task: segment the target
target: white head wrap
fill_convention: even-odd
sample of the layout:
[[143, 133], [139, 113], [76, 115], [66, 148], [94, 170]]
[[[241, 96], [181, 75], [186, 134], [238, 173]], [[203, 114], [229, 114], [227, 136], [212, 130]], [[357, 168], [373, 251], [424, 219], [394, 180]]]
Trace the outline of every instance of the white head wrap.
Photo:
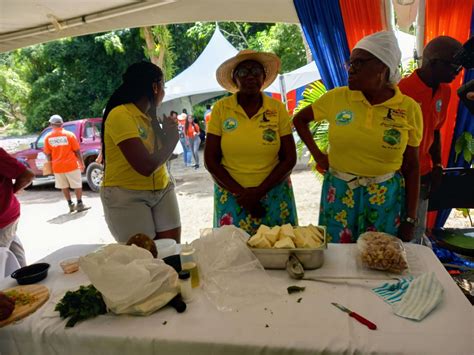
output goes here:
[[390, 74], [389, 80], [391, 84], [396, 84], [400, 81], [401, 77], [399, 70], [399, 65], [401, 61], [401, 53], [395, 33], [392, 31], [381, 31], [365, 37], [360, 40], [355, 46], [354, 49], [358, 48], [367, 51], [376, 57], [385, 64], [389, 68]]

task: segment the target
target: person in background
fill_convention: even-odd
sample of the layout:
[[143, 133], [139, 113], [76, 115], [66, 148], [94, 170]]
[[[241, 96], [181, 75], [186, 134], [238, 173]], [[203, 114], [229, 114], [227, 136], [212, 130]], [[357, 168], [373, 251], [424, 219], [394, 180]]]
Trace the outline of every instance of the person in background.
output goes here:
[[[52, 130], [45, 137], [45, 143], [43, 149], [48, 161], [52, 163], [52, 171], [55, 177], [55, 187], [61, 190], [68, 204], [69, 212], [80, 212], [90, 208], [82, 202], [82, 178], [81, 173], [85, 168], [84, 162], [80, 151], [80, 147], [75, 134], [62, 128], [63, 120], [61, 116], [56, 114], [51, 116], [49, 120]], [[77, 201], [75, 205], [71, 199], [70, 188], [74, 190]]]
[[[326, 225], [330, 241], [345, 243], [355, 242], [361, 233], [368, 231], [378, 231], [400, 236], [405, 241], [412, 240], [417, 210], [419, 183], [418, 148], [422, 135], [422, 119], [420, 107], [414, 100], [402, 94], [396, 85], [400, 78], [398, 66], [402, 57], [394, 32], [384, 31], [365, 37], [357, 43], [352, 51], [348, 65], [349, 87], [340, 87], [329, 91], [311, 105], [298, 112], [293, 121], [296, 130], [308, 148], [320, 169], [325, 170], [320, 206], [319, 225]], [[309, 128], [311, 121], [329, 121], [329, 151], [326, 155], [317, 147]]]
[[191, 166], [191, 157], [192, 155], [191, 148], [185, 134], [185, 125], [187, 121], [187, 110], [183, 109], [181, 115], [177, 116], [178, 120], [179, 140], [181, 145], [182, 145], [183, 151], [183, 158], [185, 167]]
[[462, 44], [454, 38], [446, 36], [441, 36], [435, 38], [428, 43], [423, 52], [422, 63], [421, 67], [407, 77], [400, 81], [399, 86], [402, 93], [412, 98], [420, 104], [423, 116], [423, 137], [419, 149], [419, 156], [421, 180], [418, 207], [417, 224], [413, 241], [420, 244], [430, 245], [429, 239], [425, 236], [426, 218], [429, 195], [440, 186], [443, 170], [441, 159], [441, 145], [440, 130], [446, 119], [448, 105], [450, 100], [451, 90], [449, 84], [454, 80], [461, 70], [463, 66], [454, 62], [454, 57], [462, 48]]
[[177, 123], [175, 124], [179, 124], [178, 115], [179, 114], [175, 111], [170, 111], [170, 118], [174, 120]]
[[199, 168], [199, 149], [201, 140], [200, 137], [200, 131], [199, 124], [195, 123], [192, 115], [188, 115], [185, 125], [185, 132], [187, 143], [191, 150], [195, 163], [194, 168], [197, 169]]
[[287, 224], [297, 225], [297, 214], [290, 176], [292, 170], [296, 163], [296, 149], [290, 125], [290, 120], [285, 107], [282, 103], [264, 94], [262, 90], [270, 85], [279, 73], [280, 61], [275, 54], [244, 50], [221, 64], [216, 73], [217, 79], [221, 87], [235, 94], [218, 101], [214, 106], [209, 124], [204, 156], [206, 167], [215, 181], [214, 196], [214, 227], [231, 224], [241, 228], [250, 234], [254, 234], [261, 224], [271, 226]]
[[165, 115], [161, 126], [156, 116], [156, 110], [165, 95], [163, 73], [159, 67], [151, 63], [143, 61], [129, 66], [122, 77], [123, 81], [109, 99], [104, 113], [102, 131], [102, 139], [105, 170], [103, 184], [100, 193], [106, 221], [110, 231], [118, 242], [124, 243], [137, 234], [144, 234], [152, 239], [171, 238], [180, 243], [181, 225], [178, 204], [173, 183], [169, 177], [166, 165], [179, 139], [177, 121]]
[[25, 253], [21, 242], [16, 233], [20, 216], [20, 204], [15, 195], [17, 193], [30, 184], [34, 177], [34, 173], [16, 159], [8, 154], [4, 149], [0, 148], [0, 247], [6, 247], [15, 255], [19, 263], [22, 267], [26, 265]]

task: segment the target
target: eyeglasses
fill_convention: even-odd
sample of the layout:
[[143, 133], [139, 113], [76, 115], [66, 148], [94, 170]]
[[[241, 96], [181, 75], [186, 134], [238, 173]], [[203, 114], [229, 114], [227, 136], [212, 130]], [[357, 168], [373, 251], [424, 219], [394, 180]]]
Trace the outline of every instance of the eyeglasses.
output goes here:
[[243, 67], [237, 69], [234, 74], [240, 78], [242, 78], [246, 77], [250, 75], [255, 76], [259, 76], [263, 74], [264, 74], [264, 70], [260, 67], [245, 68]]
[[462, 65], [456, 64], [450, 61], [442, 59], [438, 59], [436, 58], [431, 60], [436, 61], [443, 63], [446, 67], [447, 65], [451, 70], [453, 72], [456, 74], [458, 74], [462, 69]]
[[355, 69], [353, 70], [358, 70], [366, 63], [373, 60], [378, 59], [374, 57], [372, 58], [362, 59], [358, 59], [350, 60], [345, 62], [345, 66], [346, 70], [349, 70], [351, 68]]

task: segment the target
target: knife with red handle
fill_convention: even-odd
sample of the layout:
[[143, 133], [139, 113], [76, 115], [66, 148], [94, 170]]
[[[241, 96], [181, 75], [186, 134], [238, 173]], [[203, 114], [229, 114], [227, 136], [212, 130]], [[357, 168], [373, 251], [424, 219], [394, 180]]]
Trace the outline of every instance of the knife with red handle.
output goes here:
[[376, 330], [377, 326], [376, 325], [360, 315], [337, 303], [332, 302], [331, 304], [333, 305], [344, 312], [348, 313], [350, 317], [354, 318], [361, 323], [365, 325], [370, 329], [372, 330]]

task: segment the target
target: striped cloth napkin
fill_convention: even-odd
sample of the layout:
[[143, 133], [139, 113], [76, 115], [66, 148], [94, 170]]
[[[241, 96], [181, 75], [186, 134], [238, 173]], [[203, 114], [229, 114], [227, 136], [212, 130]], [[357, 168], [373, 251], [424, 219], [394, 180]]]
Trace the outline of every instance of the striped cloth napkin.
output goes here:
[[416, 278], [405, 278], [394, 284], [385, 284], [379, 287], [373, 289], [374, 292], [391, 305], [393, 310], [396, 315], [406, 318], [419, 321], [426, 317], [441, 301], [443, 296], [443, 288], [433, 272], [429, 273], [425, 273]]
[[380, 297], [386, 302], [391, 305], [396, 304], [394, 303], [400, 302], [403, 296], [406, 292], [409, 286], [413, 280], [413, 276], [409, 276], [402, 279], [395, 283], [385, 283], [378, 287], [372, 289], [374, 293], [375, 293]]

